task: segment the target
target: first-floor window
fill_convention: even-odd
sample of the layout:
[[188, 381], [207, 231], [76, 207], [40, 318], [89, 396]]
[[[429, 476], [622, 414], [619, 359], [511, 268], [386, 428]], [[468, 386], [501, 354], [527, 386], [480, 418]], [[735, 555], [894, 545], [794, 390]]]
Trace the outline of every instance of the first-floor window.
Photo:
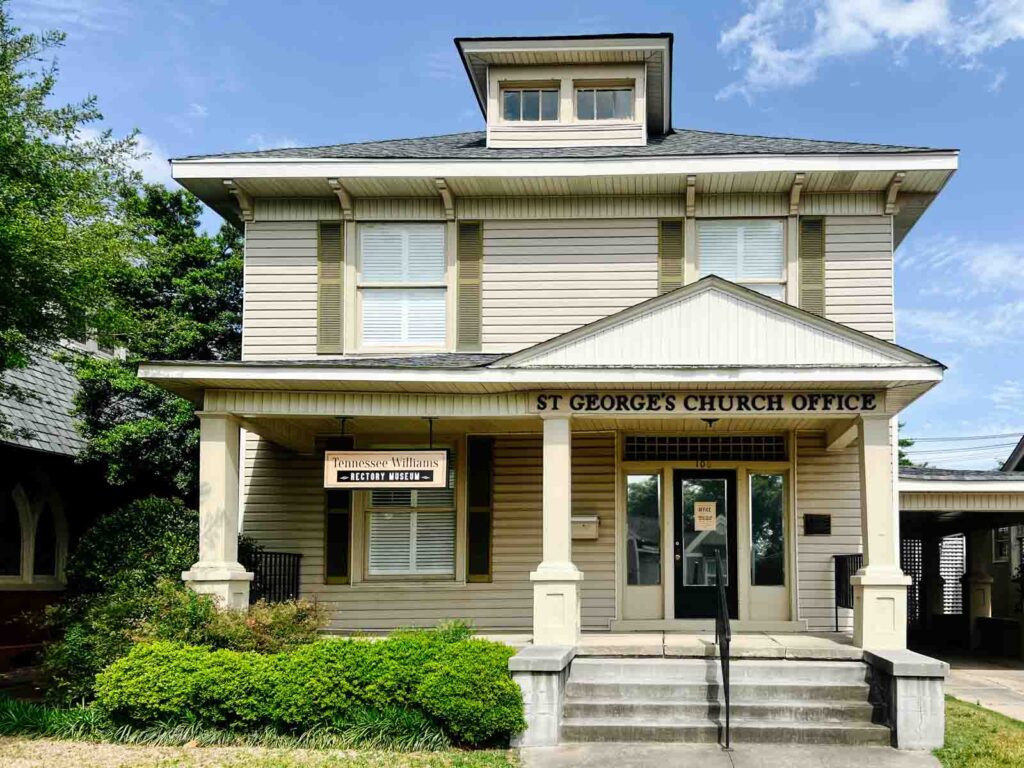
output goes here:
[[698, 221], [698, 264], [700, 277], [714, 275], [739, 284], [781, 301], [785, 299], [785, 257], [783, 223], [780, 219], [708, 219]]
[[371, 223], [360, 225], [358, 290], [361, 309], [361, 345], [365, 347], [385, 346], [428, 347], [443, 348], [447, 331], [445, 233], [444, 224]]
[[1009, 560], [1010, 554], [1010, 531], [1009, 527], [999, 527], [993, 530], [993, 562], [1004, 562]]
[[449, 472], [448, 487], [444, 489], [386, 490], [370, 491], [367, 514], [368, 526], [368, 575], [373, 576], [454, 576], [456, 539], [455, 476], [453, 467]]

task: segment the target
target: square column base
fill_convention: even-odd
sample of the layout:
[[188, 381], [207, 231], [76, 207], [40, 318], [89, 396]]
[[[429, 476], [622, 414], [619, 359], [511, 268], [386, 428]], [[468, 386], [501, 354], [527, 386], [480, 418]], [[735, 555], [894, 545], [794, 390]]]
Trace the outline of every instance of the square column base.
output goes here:
[[249, 604], [250, 586], [255, 574], [246, 571], [240, 564], [208, 564], [196, 563], [191, 570], [182, 573], [182, 579], [188, 587], [198, 594], [212, 595], [221, 607], [231, 610], [246, 611]]
[[579, 640], [581, 624], [580, 585], [584, 575], [577, 570], [547, 571], [539, 569], [529, 575], [534, 584], [533, 619], [533, 645], [538, 646], [576, 646]]
[[885, 650], [906, 650], [907, 640], [907, 590], [912, 581], [911, 577], [903, 575], [899, 569], [887, 570], [883, 573], [862, 572], [850, 578], [854, 593], [854, 644], [861, 648]]

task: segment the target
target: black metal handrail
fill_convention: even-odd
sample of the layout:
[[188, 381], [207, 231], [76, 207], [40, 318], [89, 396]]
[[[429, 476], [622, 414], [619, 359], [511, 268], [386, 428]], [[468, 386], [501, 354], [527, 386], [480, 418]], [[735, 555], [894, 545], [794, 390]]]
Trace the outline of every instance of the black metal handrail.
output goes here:
[[854, 597], [851, 579], [863, 565], [863, 553], [852, 554], [834, 555], [834, 569], [835, 577], [834, 581], [835, 595], [835, 631], [839, 632], [839, 608], [854, 609]]
[[725, 740], [724, 748], [730, 751], [730, 681], [729, 676], [731, 632], [726, 585], [725, 572], [720, 550], [715, 549], [715, 554], [717, 593], [715, 633], [722, 673], [722, 687], [724, 696], [725, 724], [724, 736]]

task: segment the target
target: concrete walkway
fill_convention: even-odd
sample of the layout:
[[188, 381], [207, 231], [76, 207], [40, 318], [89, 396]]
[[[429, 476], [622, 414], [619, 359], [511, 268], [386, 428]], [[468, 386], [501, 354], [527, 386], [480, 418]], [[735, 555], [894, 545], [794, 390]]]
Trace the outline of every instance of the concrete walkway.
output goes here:
[[937, 768], [941, 764], [930, 753], [901, 751], [884, 747], [869, 747], [743, 744], [728, 753], [712, 745], [640, 744], [595, 743], [520, 750], [522, 768], [688, 768], [693, 765], [702, 768], [847, 768]]
[[976, 704], [1018, 720], [1024, 721], [1024, 662], [1012, 660], [987, 657], [945, 656], [941, 657], [951, 665], [950, 674], [946, 681], [945, 692], [961, 700]]

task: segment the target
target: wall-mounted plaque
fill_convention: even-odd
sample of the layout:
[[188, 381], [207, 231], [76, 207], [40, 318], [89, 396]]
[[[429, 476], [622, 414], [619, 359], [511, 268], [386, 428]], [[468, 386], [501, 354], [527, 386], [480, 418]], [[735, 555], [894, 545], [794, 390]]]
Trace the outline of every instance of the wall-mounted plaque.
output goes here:
[[366, 450], [362, 451], [325, 451], [324, 488], [372, 490], [381, 489], [440, 489], [448, 487], [448, 450]]
[[827, 514], [805, 514], [803, 517], [805, 535], [831, 535], [831, 515]]

